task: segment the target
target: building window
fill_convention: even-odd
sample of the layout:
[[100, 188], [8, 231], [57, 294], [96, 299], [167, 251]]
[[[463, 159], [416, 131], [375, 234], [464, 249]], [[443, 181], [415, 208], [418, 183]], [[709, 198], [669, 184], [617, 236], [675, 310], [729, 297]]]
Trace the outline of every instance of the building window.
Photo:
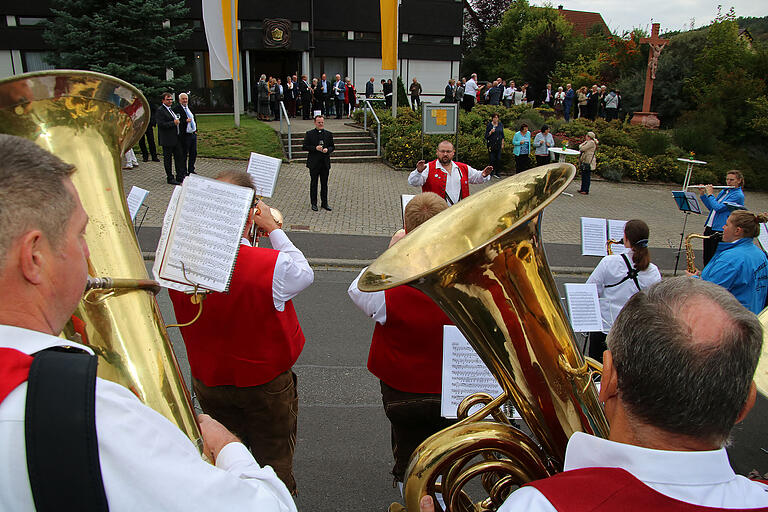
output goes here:
[[378, 42], [381, 40], [379, 32], [355, 32], [354, 37], [355, 40], [365, 41]]
[[453, 36], [440, 36], [430, 35], [412, 34], [408, 34], [408, 43], [426, 44], [449, 45], [453, 45]]
[[347, 40], [347, 31], [337, 31], [315, 30], [315, 36], [317, 39], [332, 40]]
[[18, 26], [35, 26], [40, 24], [46, 21], [46, 18], [38, 17], [18, 17], [17, 22]]
[[30, 72], [54, 69], [54, 67], [45, 61], [46, 52], [22, 51], [21, 54], [24, 72]]
[[259, 29], [257, 30], [263, 29], [263, 25], [262, 21], [250, 20], [241, 20], [243, 30], [244, 29]]
[[305, 21], [302, 21], [300, 24], [300, 30], [304, 32], [309, 32], [309, 22]]

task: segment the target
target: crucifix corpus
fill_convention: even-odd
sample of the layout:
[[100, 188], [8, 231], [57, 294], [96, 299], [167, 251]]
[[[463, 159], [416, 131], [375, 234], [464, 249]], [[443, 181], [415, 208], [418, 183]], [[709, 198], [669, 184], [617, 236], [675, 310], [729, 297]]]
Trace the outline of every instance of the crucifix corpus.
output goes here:
[[634, 113], [631, 122], [633, 124], [639, 124], [654, 129], [659, 127], [660, 123], [656, 112], [651, 112], [651, 100], [653, 85], [655, 79], [659, 56], [662, 50], [669, 41], [668, 39], [661, 39], [659, 36], [660, 23], [653, 23], [651, 37], [639, 39], [641, 44], [648, 43], [650, 47], [645, 85], [642, 111]]

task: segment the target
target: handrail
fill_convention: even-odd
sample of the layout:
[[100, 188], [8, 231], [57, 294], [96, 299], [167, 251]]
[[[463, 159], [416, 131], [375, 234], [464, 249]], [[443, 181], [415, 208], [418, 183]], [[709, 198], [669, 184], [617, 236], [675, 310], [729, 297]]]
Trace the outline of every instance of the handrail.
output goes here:
[[292, 143], [291, 122], [288, 115], [284, 102], [282, 100], [279, 102], [280, 108], [280, 134], [283, 135], [283, 121], [285, 121], [287, 125], [288, 145], [288, 157], [289, 163], [292, 159]]
[[380, 131], [381, 127], [381, 123], [373, 107], [370, 103], [371, 99], [363, 99], [364, 105], [364, 130], [367, 131], [367, 113], [368, 109], [370, 109], [377, 123], [377, 156], [381, 156]]

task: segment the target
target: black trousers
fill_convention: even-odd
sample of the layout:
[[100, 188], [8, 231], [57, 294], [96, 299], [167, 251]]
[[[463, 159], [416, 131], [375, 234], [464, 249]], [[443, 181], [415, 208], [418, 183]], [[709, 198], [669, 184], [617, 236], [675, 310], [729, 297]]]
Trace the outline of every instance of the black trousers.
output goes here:
[[311, 106], [311, 99], [308, 94], [306, 98], [302, 97], [302, 118], [306, 120], [310, 119], [312, 117]]
[[165, 171], [168, 179], [173, 179], [172, 160], [175, 164], [176, 174], [176, 181], [182, 181], [186, 175], [183, 156], [182, 145], [180, 142], [173, 146], [163, 146], [163, 159]]
[[[144, 161], [147, 161], [150, 155], [153, 159], [157, 159], [157, 150], [155, 142], [154, 129], [152, 125], [149, 125], [146, 131], [140, 140], [139, 145]], [[148, 144], [149, 151], [146, 149]]]
[[180, 143], [182, 150], [182, 160], [185, 165], [185, 170], [187, 175], [195, 171], [195, 167], [197, 152], [197, 138], [196, 133], [188, 133], [181, 136]]
[[537, 166], [547, 165], [550, 161], [550, 159], [549, 155], [541, 156], [543, 155], [535, 155], [536, 163]]
[[327, 185], [329, 173], [329, 169], [323, 165], [310, 169], [310, 195], [311, 205], [317, 206], [317, 198], [318, 178], [320, 181], [320, 190], [321, 206], [328, 206]]
[[417, 111], [418, 110], [421, 103], [420, 98], [419, 96], [411, 96], [411, 106], [413, 111]]
[[415, 393], [403, 392], [389, 386], [381, 380], [381, 387], [382, 399], [386, 414], [391, 424], [391, 443], [395, 461], [392, 471], [396, 481], [403, 482], [409, 459], [418, 446], [429, 436], [451, 425], [457, 421], [443, 418], [440, 413], [440, 394]]
[[502, 149], [500, 145], [499, 147], [495, 149], [489, 148], [489, 163], [493, 168], [492, 174], [498, 176], [501, 169], [501, 157]]
[[344, 101], [345, 100], [336, 98], [335, 101], [336, 115], [336, 119], [341, 119], [344, 112]]
[[529, 154], [521, 154], [515, 156], [516, 168], [516, 172], [518, 173], [522, 172], [526, 170], [530, 167], [530, 158]]

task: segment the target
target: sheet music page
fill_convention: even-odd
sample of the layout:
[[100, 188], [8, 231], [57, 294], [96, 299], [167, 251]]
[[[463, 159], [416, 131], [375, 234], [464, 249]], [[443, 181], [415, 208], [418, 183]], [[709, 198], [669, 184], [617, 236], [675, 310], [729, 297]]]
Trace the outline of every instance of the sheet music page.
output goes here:
[[758, 240], [759, 244], [764, 251], [768, 251], [768, 223], [760, 223], [760, 232], [758, 236]]
[[689, 191], [685, 191], [685, 196], [687, 199], [689, 211], [698, 214], [702, 214], [702, 212], [698, 200], [697, 195], [693, 192]]
[[444, 325], [441, 407], [441, 415], [446, 418], [456, 418], [458, 405], [465, 397], [478, 392], [485, 392], [494, 397], [500, 395], [503, 391], [488, 369], [463, 335], [456, 326]]
[[402, 212], [403, 224], [404, 226], [405, 209], [409, 201], [415, 197], [415, 195], [411, 194], [401, 194], [401, 200]]
[[606, 246], [607, 242], [606, 227], [606, 219], [598, 218], [581, 217], [582, 251], [582, 255], [589, 256], [607, 256]]
[[159, 274], [161, 278], [182, 283], [193, 282], [208, 290], [223, 292], [227, 290], [239, 248], [242, 234], [253, 199], [253, 190], [193, 174], [185, 179], [178, 205], [172, 222], [166, 247], [163, 255]]
[[567, 302], [569, 315], [572, 327], [575, 332], [591, 332], [602, 331], [603, 325], [599, 304], [596, 284], [592, 283], [565, 283], [566, 302]]
[[[627, 221], [608, 219], [608, 235], [609, 239], [618, 240], [623, 240], [625, 226]], [[611, 250], [613, 254], [621, 254], [629, 251], [623, 244], [611, 244]]]
[[276, 158], [252, 152], [251, 152], [248, 164], [247, 171], [251, 176], [253, 180], [257, 195], [264, 197], [271, 198], [274, 192], [279, 171], [282, 163], [281, 159]]
[[133, 186], [130, 191], [126, 199], [129, 210], [131, 221], [135, 221], [136, 214], [146, 198], [148, 194], [147, 190], [134, 186]]
[[182, 188], [181, 186], [175, 186], [164, 217], [160, 238], [158, 244], [152, 269], [154, 278], [161, 286], [183, 292], [193, 292], [193, 287], [160, 278], [160, 268], [167, 243], [167, 241], [170, 231], [170, 227], [176, 211]]

